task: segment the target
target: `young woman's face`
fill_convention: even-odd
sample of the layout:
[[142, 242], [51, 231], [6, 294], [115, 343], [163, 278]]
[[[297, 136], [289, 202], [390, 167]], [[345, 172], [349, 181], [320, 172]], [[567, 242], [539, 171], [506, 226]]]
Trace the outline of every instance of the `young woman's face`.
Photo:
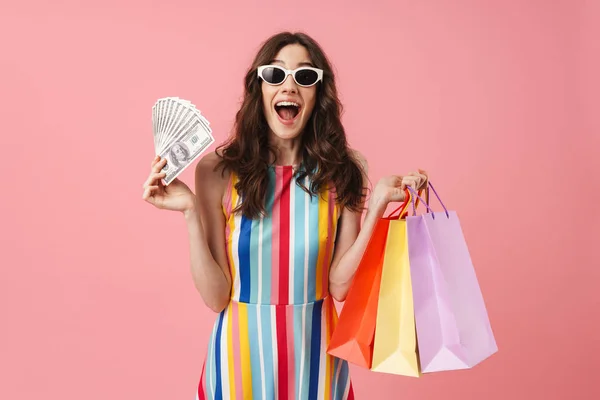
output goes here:
[[[316, 85], [309, 87], [298, 86], [292, 75], [288, 75], [283, 83], [278, 85], [271, 85], [261, 80], [264, 113], [272, 134], [281, 139], [292, 139], [298, 137], [302, 132], [313, 111], [316, 99]], [[298, 44], [292, 44], [281, 49], [271, 64], [280, 66], [286, 69], [293, 70], [302, 66], [313, 66], [306, 48]]]

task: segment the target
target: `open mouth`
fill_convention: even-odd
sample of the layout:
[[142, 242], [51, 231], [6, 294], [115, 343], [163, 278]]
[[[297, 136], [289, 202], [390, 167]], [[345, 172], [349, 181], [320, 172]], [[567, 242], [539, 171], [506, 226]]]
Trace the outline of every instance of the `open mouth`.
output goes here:
[[298, 115], [300, 110], [300, 105], [294, 102], [282, 101], [275, 104], [275, 110], [282, 121], [292, 122]]

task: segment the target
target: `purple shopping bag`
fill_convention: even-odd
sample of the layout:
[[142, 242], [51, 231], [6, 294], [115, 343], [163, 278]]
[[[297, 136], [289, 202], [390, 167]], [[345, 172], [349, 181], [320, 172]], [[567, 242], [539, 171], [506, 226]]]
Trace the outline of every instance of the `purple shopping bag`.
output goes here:
[[471, 368], [498, 351], [497, 346], [484, 301], [458, 217], [456, 212], [447, 210], [432, 185], [428, 184], [444, 208], [444, 212], [433, 212], [429, 206], [428, 201], [424, 201], [410, 188], [414, 198], [419, 198], [429, 211], [425, 214], [417, 216], [413, 206], [413, 215], [406, 218], [417, 340], [421, 369], [423, 373]]

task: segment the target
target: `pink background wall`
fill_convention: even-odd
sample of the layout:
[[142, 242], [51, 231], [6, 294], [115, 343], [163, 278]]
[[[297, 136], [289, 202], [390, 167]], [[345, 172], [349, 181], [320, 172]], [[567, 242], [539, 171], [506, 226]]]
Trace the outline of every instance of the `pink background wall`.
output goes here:
[[[597, 371], [599, 366], [599, 225], [600, 124], [598, 119], [600, 10], [599, 1], [482, 1], [470, 0], [349, 2], [206, 2], [178, 0], [158, 2], [113, 0], [77, 2], [5, 1], [0, 7], [0, 109], [4, 175], [0, 191], [0, 399], [192, 399], [214, 314], [204, 307], [191, 282], [185, 225], [181, 215], [155, 210], [140, 198], [153, 152], [149, 111], [157, 98], [172, 95], [193, 100], [210, 120], [219, 143], [228, 135], [241, 94], [243, 74], [260, 42], [278, 29], [305, 30], [319, 40], [337, 68], [349, 140], [369, 159], [373, 181], [386, 174], [427, 168], [447, 204], [459, 212], [501, 351], [473, 370], [429, 375], [419, 380], [352, 369], [357, 399], [600, 399]], [[193, 171], [189, 168], [181, 178], [191, 184]]]

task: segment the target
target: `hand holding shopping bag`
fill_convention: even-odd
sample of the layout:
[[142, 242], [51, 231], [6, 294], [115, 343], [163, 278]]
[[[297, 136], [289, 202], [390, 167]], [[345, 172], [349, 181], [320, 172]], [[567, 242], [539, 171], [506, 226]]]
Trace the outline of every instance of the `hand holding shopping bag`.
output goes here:
[[[376, 227], [358, 269], [328, 349], [331, 354], [375, 371], [417, 377], [422, 373], [471, 368], [493, 354], [498, 350], [464, 236], [456, 212], [448, 211], [440, 199], [444, 212], [433, 212], [429, 205], [429, 188], [424, 203], [428, 211], [426, 215], [416, 215], [416, 209], [421, 199], [420, 194], [408, 186], [406, 200], [398, 209], [400, 213], [381, 218]], [[406, 215], [408, 201], [413, 204], [413, 216]], [[429, 182], [429, 187], [439, 197]]]

